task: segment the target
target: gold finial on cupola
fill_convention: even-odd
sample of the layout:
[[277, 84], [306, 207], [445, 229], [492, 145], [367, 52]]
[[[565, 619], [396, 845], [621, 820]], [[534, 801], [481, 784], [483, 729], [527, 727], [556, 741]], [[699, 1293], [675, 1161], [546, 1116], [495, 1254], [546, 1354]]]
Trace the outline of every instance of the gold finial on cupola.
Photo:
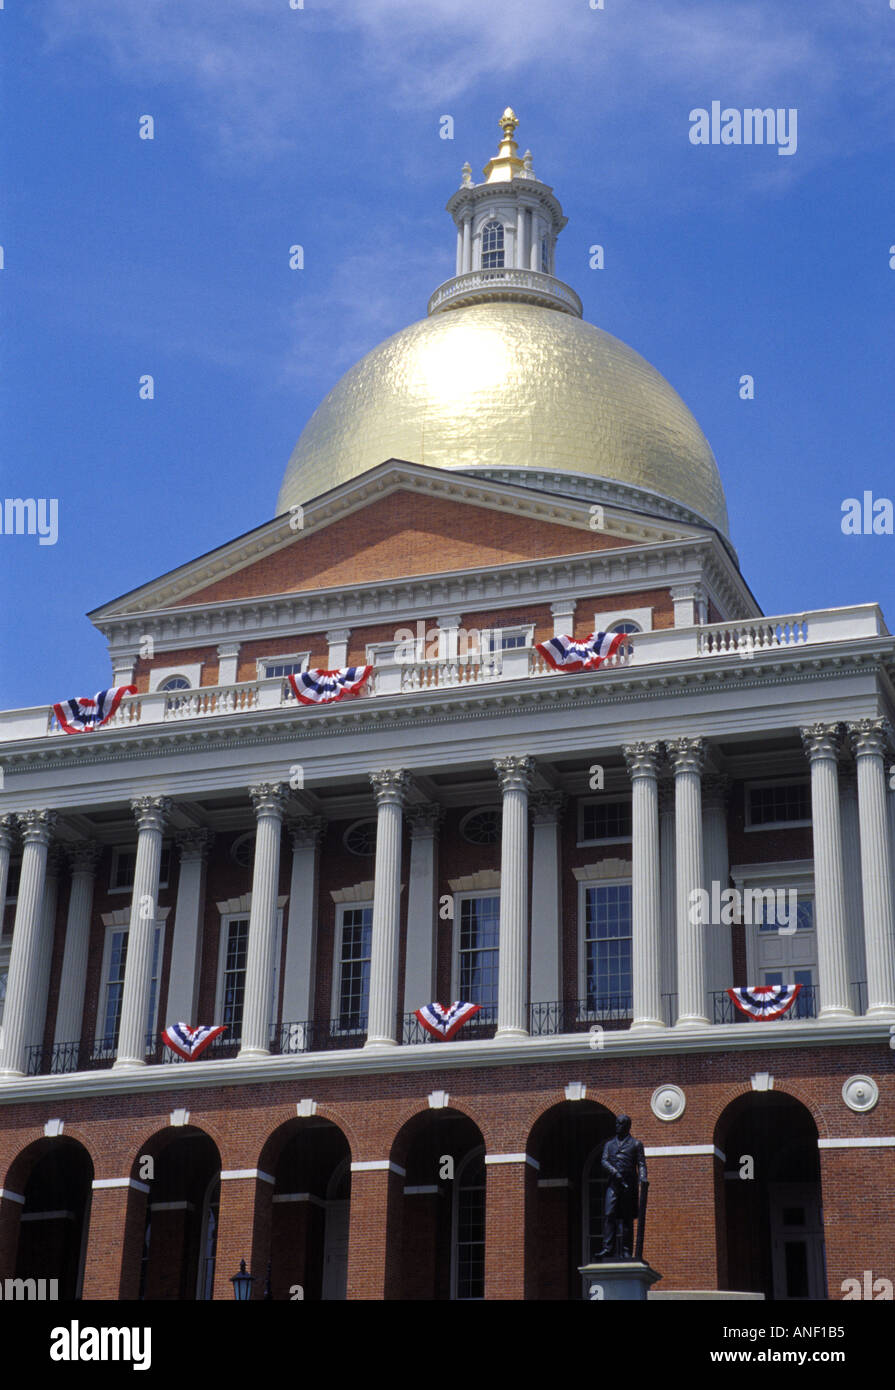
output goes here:
[[513, 135], [519, 123], [516, 114], [508, 105], [499, 121], [503, 134], [497, 154], [485, 167], [483, 172], [487, 183], [507, 182], [523, 173], [524, 163], [518, 156], [518, 147]]

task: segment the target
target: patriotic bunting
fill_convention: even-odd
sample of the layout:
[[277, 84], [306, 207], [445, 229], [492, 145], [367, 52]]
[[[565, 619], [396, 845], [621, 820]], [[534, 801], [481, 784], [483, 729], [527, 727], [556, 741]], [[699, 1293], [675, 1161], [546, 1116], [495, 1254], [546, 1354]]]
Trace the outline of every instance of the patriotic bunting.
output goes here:
[[728, 988], [727, 993], [737, 1008], [749, 1017], [762, 1020], [771, 1020], [782, 1016], [791, 1007], [802, 988], [801, 983], [791, 985], [770, 985]]
[[114, 715], [124, 695], [137, 695], [137, 686], [127, 685], [98, 692], [94, 697], [77, 697], [53, 705], [54, 714], [61, 728], [68, 734], [92, 731], [103, 726]]
[[630, 642], [630, 634], [597, 632], [592, 634], [582, 642], [578, 642], [567, 636], [556, 636], [536, 645], [536, 650], [541, 654], [552, 669], [566, 673], [575, 673], [584, 670], [595, 670], [605, 661], [615, 655], [623, 644]]
[[193, 1028], [182, 1022], [167, 1026], [161, 1036], [167, 1047], [186, 1060], [194, 1060], [219, 1036], [226, 1030], [227, 1025], [199, 1025]]
[[423, 1027], [435, 1037], [441, 1040], [451, 1040], [463, 1025], [480, 1009], [481, 1005], [457, 1001], [446, 1007], [433, 1002], [415, 1011], [415, 1016]]
[[313, 669], [287, 676], [295, 697], [302, 703], [308, 705], [333, 703], [349, 696], [357, 695], [369, 677], [373, 668], [369, 665], [361, 667], [351, 667], [334, 670]]

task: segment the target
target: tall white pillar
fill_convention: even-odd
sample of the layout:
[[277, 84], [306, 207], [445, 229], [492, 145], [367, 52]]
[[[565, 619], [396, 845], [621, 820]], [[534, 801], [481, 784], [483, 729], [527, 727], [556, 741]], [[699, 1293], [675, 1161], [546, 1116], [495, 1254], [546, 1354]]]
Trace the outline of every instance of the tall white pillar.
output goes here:
[[30, 1017], [34, 1009], [37, 969], [39, 961], [47, 855], [57, 813], [47, 810], [28, 810], [17, 815], [23, 838], [23, 854], [9, 967], [3, 1025], [3, 1045], [0, 1072], [11, 1075], [24, 1075], [26, 1042]]
[[802, 742], [810, 762], [816, 926], [820, 1001], [819, 1018], [848, 1017], [852, 1015], [848, 987], [848, 969], [845, 930], [845, 905], [838, 781], [839, 730], [836, 724], [817, 724], [801, 729]]
[[462, 274], [463, 260], [463, 239], [462, 228], [458, 227], [457, 231], [456, 264], [455, 275], [458, 276]]
[[201, 827], [184, 830], [175, 837], [180, 857], [177, 895], [175, 907], [174, 932], [167, 1001], [167, 1016], [162, 1026], [180, 1022], [195, 1026], [200, 1022], [196, 1015], [201, 967], [205, 901], [206, 862], [214, 837], [211, 831]]
[[59, 891], [59, 877], [62, 864], [62, 850], [57, 842], [48, 847], [38, 958], [35, 970], [34, 1003], [33, 1010], [29, 1019], [28, 1047], [42, 1046], [45, 1030]]
[[287, 826], [292, 846], [292, 866], [288, 915], [283, 1008], [283, 1024], [314, 1020], [315, 997], [318, 912], [317, 899], [320, 847], [326, 824], [322, 816], [302, 816], [289, 821]]
[[163, 832], [172, 802], [165, 796], [143, 796], [130, 802], [139, 828], [122, 998], [118, 1047], [114, 1068], [144, 1066], [149, 1024], [150, 989], [155, 931], [158, 914], [158, 894]]
[[675, 793], [676, 926], [677, 930], [678, 1006], [677, 1027], [706, 1026], [710, 1022], [705, 1011], [706, 984], [704, 926], [691, 918], [699, 915], [693, 911], [695, 891], [702, 889], [704, 877], [701, 800], [701, 775], [705, 754], [705, 742], [699, 738], [677, 738], [668, 743], [667, 750], [674, 769]]
[[536, 791], [530, 798], [532, 824], [531, 921], [531, 963], [530, 992], [532, 1004], [559, 1002], [562, 998], [561, 853], [560, 833], [565, 797], [561, 791]]
[[439, 804], [425, 803], [406, 808], [411, 833], [404, 998], [403, 1012], [407, 1014], [434, 1000], [437, 926], [437, 863], [439, 826], [443, 816], [443, 809]]
[[886, 720], [865, 718], [848, 724], [848, 731], [857, 767], [857, 777], [867, 974], [867, 1016], [895, 1017], [895, 930], [891, 895], [892, 861], [889, 842], [886, 791], [885, 755], [891, 739], [891, 728]]
[[507, 756], [494, 761], [502, 796], [501, 882], [499, 932], [498, 999], [497, 1038], [523, 1037], [528, 1035], [528, 847], [528, 797], [535, 761], [529, 756]]
[[462, 229], [463, 235], [463, 273], [471, 272], [472, 268], [471, 218], [468, 214], [463, 220], [463, 225]]
[[369, 775], [377, 801], [377, 824], [368, 1023], [366, 1047], [396, 1046], [397, 1034], [398, 975], [400, 930], [401, 848], [403, 820], [402, 809], [410, 780], [405, 770], [381, 770]]
[[283, 818], [288, 798], [288, 789], [284, 784], [262, 783], [248, 788], [256, 818], [256, 833], [246, 966], [243, 1016], [239, 1057], [243, 1059], [260, 1058], [269, 1055], [273, 1002], [272, 991], [276, 938], [281, 835]]
[[532, 210], [530, 221], [529, 262], [529, 268], [537, 272], [540, 268], [540, 221], [538, 215]]
[[[727, 799], [729, 784], [727, 777], [707, 774], [702, 780], [702, 819], [705, 873], [705, 886], [712, 902], [712, 884], [717, 881], [722, 892], [729, 886], [730, 868], [727, 828]], [[715, 995], [733, 985], [733, 960], [732, 927], [714, 922], [706, 928], [706, 937], [707, 1015], [711, 1022], [715, 1021], [714, 1013]]]
[[853, 1009], [859, 1010], [861, 1006], [856, 984], [862, 982], [866, 1000], [866, 968], [862, 890], [861, 852], [856, 769], [853, 764], [839, 765], [840, 816], [844, 883], [850, 886], [845, 896], [846, 930], [846, 944], [850, 997]]
[[[54, 1045], [73, 1044], [81, 1041], [89, 948], [90, 931], [96, 869], [101, 855], [101, 846], [93, 842], [83, 841], [66, 847], [71, 874], [64, 949], [54, 1036]], [[69, 1069], [76, 1069], [76, 1057], [72, 1057]]]
[[2, 935], [5, 912], [9, 867], [12, 848], [17, 838], [17, 823], [15, 815], [10, 813], [0, 816], [0, 935]]
[[526, 210], [520, 202], [517, 206], [516, 229], [516, 258], [514, 262], [514, 266], [525, 269], [527, 262], [528, 248], [526, 242]]
[[667, 1018], [664, 1012], [663, 998], [663, 1018], [666, 1023], [675, 1021], [677, 1000], [676, 899], [675, 846], [675, 798], [673, 781], [663, 779], [658, 783], [660, 863], [661, 974], [662, 995], [670, 995]]
[[631, 1029], [652, 1029], [664, 1027], [661, 996], [660, 891], [660, 868], [657, 776], [660, 757], [659, 743], [636, 742], [622, 747], [632, 784], [632, 963], [633, 1005]]
[[890, 885], [891, 889], [893, 916], [895, 916], [895, 788], [891, 785], [895, 767], [890, 767], [890, 785], [887, 795], [887, 814], [889, 831], [888, 835], [890, 854], [893, 865], [893, 878]]

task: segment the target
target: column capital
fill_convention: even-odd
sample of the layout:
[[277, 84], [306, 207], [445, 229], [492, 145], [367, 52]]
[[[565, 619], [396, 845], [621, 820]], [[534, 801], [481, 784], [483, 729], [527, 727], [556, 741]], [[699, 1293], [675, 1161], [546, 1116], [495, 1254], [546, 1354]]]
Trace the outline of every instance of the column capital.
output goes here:
[[725, 810], [730, 790], [730, 779], [722, 774], [711, 773], [704, 776], [702, 784], [702, 809]]
[[149, 830], [155, 830], [162, 832], [173, 805], [171, 799], [165, 796], [147, 796], [131, 799], [131, 807], [137, 822], [138, 831]]
[[892, 727], [888, 720], [881, 718], [863, 718], [855, 721], [851, 721], [846, 725], [849, 741], [855, 758], [863, 756], [886, 756], [892, 741]]
[[557, 823], [561, 816], [567, 800], [565, 793], [560, 790], [540, 790], [530, 794], [529, 805], [533, 824], [537, 825]]
[[349, 642], [351, 635], [351, 629], [348, 627], [340, 627], [327, 630], [324, 635], [328, 645], [338, 643]]
[[369, 773], [369, 777], [374, 793], [378, 807], [389, 805], [403, 806], [409, 789], [410, 779], [409, 774], [403, 769], [385, 769]]
[[676, 777], [685, 773], [701, 774], [705, 764], [707, 749], [706, 739], [701, 738], [681, 737], [666, 741], [666, 751]]
[[290, 836], [293, 849], [315, 848], [321, 843], [327, 824], [326, 818], [319, 815], [309, 815], [290, 818], [287, 822], [287, 830]]
[[510, 755], [494, 760], [494, 765], [501, 792], [505, 793], [512, 790], [529, 792], [536, 762], [531, 756]]
[[626, 762], [629, 775], [632, 779], [648, 777], [654, 780], [657, 778], [662, 752], [661, 744], [657, 742], [638, 741], [623, 746], [622, 750]]
[[7, 813], [0, 816], [0, 849], [10, 849], [19, 840], [19, 827], [17, 818], [14, 813]]
[[69, 863], [71, 874], [84, 873], [94, 876], [101, 856], [103, 847], [97, 842], [89, 840], [84, 840], [65, 845], [65, 850]]
[[818, 722], [800, 728], [800, 734], [805, 752], [811, 762], [822, 759], [838, 760], [841, 742], [840, 728], [837, 723]]
[[247, 788], [252, 802], [256, 819], [266, 816], [270, 816], [282, 821], [285, 813], [289, 798], [289, 787], [283, 783], [258, 783]]
[[205, 827], [197, 827], [183, 830], [177, 833], [174, 838], [180, 852], [180, 858], [181, 862], [198, 860], [202, 861], [206, 859], [215, 839], [214, 832]]
[[17, 818], [21, 831], [22, 839], [25, 845], [31, 843], [49, 845], [57, 817], [57, 813], [52, 810], [45, 810], [30, 809], [17, 813]]
[[217, 645], [217, 654], [219, 658], [234, 657], [238, 657], [242, 643], [238, 640], [234, 640], [221, 643]]
[[421, 839], [434, 838], [444, 818], [444, 808], [438, 803], [427, 803], [414, 804], [406, 808], [406, 817], [410, 826], [411, 835], [413, 839]]

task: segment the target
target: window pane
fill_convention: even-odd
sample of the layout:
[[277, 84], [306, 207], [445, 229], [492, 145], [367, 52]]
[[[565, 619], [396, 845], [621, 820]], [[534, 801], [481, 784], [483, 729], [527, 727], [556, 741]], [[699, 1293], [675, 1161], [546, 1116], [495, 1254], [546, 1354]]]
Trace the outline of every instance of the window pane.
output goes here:
[[460, 929], [459, 994], [463, 1001], [488, 1006], [497, 1006], [500, 895], [461, 900]]
[[372, 907], [345, 909], [342, 920], [339, 1003], [339, 1026], [343, 1029], [359, 1030], [364, 1027], [368, 1011], [372, 930]]
[[591, 1010], [627, 1007], [632, 991], [631, 894], [630, 884], [607, 884], [588, 888], [586, 894], [585, 944], [587, 1008]]
[[111, 1045], [117, 1042], [118, 1036], [127, 949], [128, 934], [125, 930], [112, 932], [106, 988], [106, 1001], [103, 1022], [102, 1039]]
[[585, 803], [582, 809], [582, 840], [628, 839], [632, 834], [632, 809], [630, 800], [593, 803]]
[[482, 243], [482, 268], [502, 268], [504, 264], [504, 230], [502, 224], [496, 221], [490, 221], [483, 230]]
[[795, 784], [779, 784], [774, 786], [748, 789], [750, 811], [749, 822], [752, 826], [767, 825], [796, 821], [809, 822], [811, 817], [810, 802], [810, 787], [807, 782]]

